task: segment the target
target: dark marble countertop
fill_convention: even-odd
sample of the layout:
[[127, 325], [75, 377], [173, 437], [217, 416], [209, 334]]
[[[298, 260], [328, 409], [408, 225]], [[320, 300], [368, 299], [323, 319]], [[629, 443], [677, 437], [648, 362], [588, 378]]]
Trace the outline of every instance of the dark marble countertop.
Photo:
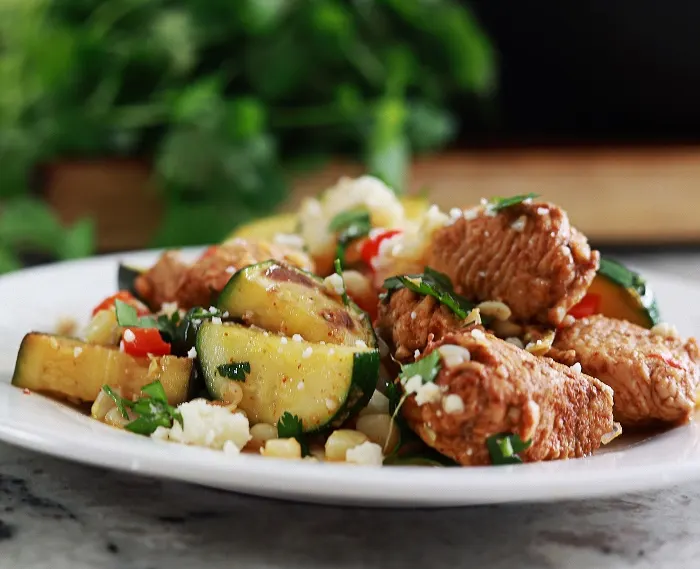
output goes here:
[[[700, 567], [700, 482], [666, 490], [608, 499], [533, 505], [486, 506], [438, 510], [375, 510], [313, 506], [247, 497], [184, 484], [134, 476], [83, 466], [0, 444], [0, 569], [163, 569], [247, 567], [265, 569], [363, 568], [404, 569], [408, 567], [521, 569], [540, 568], [588, 569], [601, 568], [678, 569]], [[628, 257], [638, 267], [660, 270], [691, 278], [700, 277], [700, 254]]]

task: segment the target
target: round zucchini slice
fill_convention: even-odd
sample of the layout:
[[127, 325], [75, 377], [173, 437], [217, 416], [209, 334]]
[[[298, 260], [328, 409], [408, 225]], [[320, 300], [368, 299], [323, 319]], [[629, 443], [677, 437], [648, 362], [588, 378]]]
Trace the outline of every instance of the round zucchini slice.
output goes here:
[[371, 347], [377, 347], [377, 340], [369, 316], [350, 300], [346, 306], [334, 295], [330, 295], [326, 290], [322, 279], [312, 274], [286, 264], [275, 261], [267, 261], [242, 269], [233, 275], [219, 297], [217, 307], [223, 311], [228, 311], [231, 317], [272, 332], [278, 332], [291, 337], [297, 333], [310, 342], [324, 342], [341, 345], [355, 346], [360, 341]]
[[338, 426], [367, 405], [377, 383], [380, 358], [377, 350], [366, 347], [343, 346], [296, 341], [255, 328], [247, 328], [238, 324], [203, 323], [197, 335], [197, 351], [206, 385], [211, 397], [226, 402], [231, 382], [237, 382], [244, 394], [239, 406], [246, 413], [252, 424], [263, 422], [273, 424], [286, 412], [299, 417], [306, 433], [332, 426]]
[[608, 317], [626, 320], [649, 329], [659, 323], [661, 319], [658, 306], [652, 290], [643, 277], [618, 262], [608, 258], [601, 258], [599, 271], [589, 289], [588, 294], [594, 294], [600, 297], [598, 312]]

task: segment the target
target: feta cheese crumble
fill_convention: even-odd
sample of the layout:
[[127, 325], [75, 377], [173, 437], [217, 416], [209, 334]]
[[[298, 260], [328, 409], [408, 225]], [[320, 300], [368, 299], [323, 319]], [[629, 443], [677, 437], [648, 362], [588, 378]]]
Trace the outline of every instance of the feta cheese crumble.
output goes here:
[[212, 317], [211, 322], [215, 325], [221, 325], [222, 323], [222, 319], [219, 317]]
[[212, 405], [203, 399], [197, 399], [179, 405], [178, 410], [182, 416], [184, 427], [176, 420], [171, 428], [158, 427], [151, 437], [158, 440], [169, 441], [221, 450], [229, 443], [227, 453], [232, 454], [232, 444], [239, 452], [251, 438], [248, 419], [241, 413], [232, 412], [224, 407]]
[[459, 413], [464, 411], [464, 403], [460, 396], [455, 394], [449, 394], [443, 399], [442, 403], [444, 411], [449, 414], [454, 414]]
[[74, 358], [76, 358], [80, 356], [83, 350], [83, 348], [78, 346], [76, 346], [73, 351]]
[[571, 368], [574, 372], [581, 373], [582, 373], [582, 367], [580, 363], [578, 361], [571, 366]]
[[196, 346], [195, 348], [193, 345], [193, 347], [189, 349], [187, 353], [187, 357], [191, 359], [195, 359], [197, 356]]
[[292, 340], [295, 342], [303, 342], [303, 337], [299, 334], [297, 333], [292, 336]]
[[323, 282], [326, 289], [335, 294], [339, 296], [343, 294], [345, 291], [343, 279], [339, 274], [335, 273], [325, 278]]
[[136, 338], [136, 337], [133, 331], [129, 329], [126, 329], [123, 334], [123, 340], [126, 342], [133, 342]]
[[312, 355], [313, 351], [312, 347], [307, 347], [302, 353], [302, 358], [307, 359]]
[[431, 381], [420, 386], [417, 390], [415, 396], [415, 401], [418, 406], [421, 406], [427, 403], [434, 403], [440, 401], [442, 393], [440, 388], [441, 387]]

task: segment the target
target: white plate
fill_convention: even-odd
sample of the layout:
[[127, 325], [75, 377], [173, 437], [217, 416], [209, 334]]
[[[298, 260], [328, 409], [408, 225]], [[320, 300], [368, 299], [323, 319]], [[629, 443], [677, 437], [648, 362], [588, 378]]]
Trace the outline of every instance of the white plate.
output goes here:
[[[700, 476], [700, 428], [696, 422], [645, 439], [625, 440], [606, 451], [586, 459], [497, 467], [451, 468], [400, 467], [380, 468], [282, 461], [247, 455], [231, 457], [217, 451], [158, 442], [108, 427], [57, 403], [35, 394], [27, 395], [9, 383], [18, 347], [23, 335], [30, 330], [50, 330], [61, 315], [86, 315], [101, 299], [115, 291], [117, 262], [119, 258], [143, 265], [153, 262], [157, 254], [148, 252], [51, 265], [0, 277], [2, 320], [0, 327], [0, 439], [33, 450], [89, 464], [196, 483], [232, 491], [313, 502], [378, 506], [444, 506], [527, 501], [547, 501], [608, 495], [666, 486]], [[675, 323], [684, 334], [700, 333], [700, 288], [659, 274], [647, 274], [654, 286], [666, 319]]]

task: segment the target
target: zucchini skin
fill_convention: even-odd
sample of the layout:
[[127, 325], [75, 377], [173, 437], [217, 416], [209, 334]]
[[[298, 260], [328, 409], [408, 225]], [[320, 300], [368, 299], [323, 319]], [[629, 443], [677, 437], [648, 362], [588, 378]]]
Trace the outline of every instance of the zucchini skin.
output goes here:
[[625, 290], [630, 307], [639, 317], [639, 321], [635, 322], [648, 328], [652, 327], [662, 321], [661, 314], [653, 291], [647, 282], [642, 276], [626, 267], [621, 263], [609, 258], [601, 257], [597, 278], [604, 278], [609, 282]]
[[353, 345], [360, 339], [371, 347], [377, 347], [377, 338], [369, 316], [350, 300], [347, 306], [326, 292], [323, 279], [313, 274], [281, 262], [270, 260], [241, 269], [233, 275], [219, 296], [217, 308], [246, 323], [289, 336], [298, 334], [312, 342], [324, 341], [329, 343]]
[[117, 276], [117, 284], [118, 290], [125, 290], [131, 293], [133, 296], [142, 301], [144, 300], [138, 296], [135, 286], [135, 282], [137, 278], [145, 272], [145, 270], [133, 267], [120, 263], [118, 267]]

